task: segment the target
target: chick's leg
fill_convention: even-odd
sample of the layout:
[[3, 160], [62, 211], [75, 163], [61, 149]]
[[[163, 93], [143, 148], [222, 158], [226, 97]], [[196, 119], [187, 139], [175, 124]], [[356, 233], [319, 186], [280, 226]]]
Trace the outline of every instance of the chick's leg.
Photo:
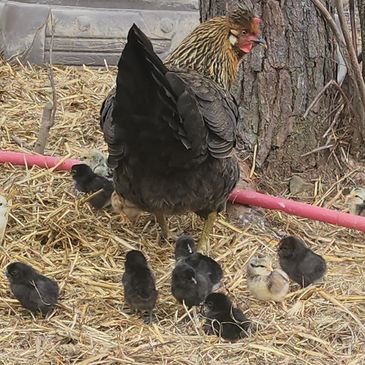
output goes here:
[[170, 237], [170, 233], [166, 219], [163, 213], [158, 212], [158, 213], [155, 214], [156, 218], [157, 221], [161, 228], [162, 236], [166, 239], [168, 239]]
[[209, 236], [213, 229], [214, 224], [217, 216], [217, 212], [210, 212], [204, 224], [203, 230], [199, 240], [197, 248], [199, 252], [207, 252], [209, 248], [208, 243], [209, 245]]

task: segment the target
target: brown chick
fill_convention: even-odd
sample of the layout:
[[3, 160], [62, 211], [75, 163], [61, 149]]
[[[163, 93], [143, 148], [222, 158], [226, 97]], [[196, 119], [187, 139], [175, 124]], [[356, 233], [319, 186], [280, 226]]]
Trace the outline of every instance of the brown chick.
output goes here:
[[253, 256], [247, 266], [247, 282], [248, 288], [253, 296], [259, 300], [268, 301], [274, 301], [279, 302], [283, 301], [289, 289], [289, 277], [285, 272], [279, 269], [273, 269], [271, 258], [267, 256], [265, 257]]

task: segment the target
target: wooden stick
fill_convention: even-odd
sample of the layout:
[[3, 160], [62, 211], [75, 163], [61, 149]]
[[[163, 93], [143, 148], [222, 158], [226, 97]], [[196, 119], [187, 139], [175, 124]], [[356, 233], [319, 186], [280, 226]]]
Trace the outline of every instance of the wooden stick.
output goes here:
[[364, 128], [365, 126], [365, 84], [357, 58], [357, 54], [353, 46], [346, 22], [346, 18], [344, 13], [342, 0], [335, 0], [337, 10], [338, 14], [348, 53], [349, 59], [349, 63], [351, 63], [351, 68], [354, 75], [354, 80], [357, 85], [358, 90], [359, 94], [358, 95], [362, 103], [362, 109], [361, 107], [363, 113], [362, 117], [364, 118], [362, 121]]
[[349, 1], [350, 19], [351, 29], [353, 46], [355, 50], [356, 54], [357, 52], [357, 34], [355, 16], [355, 0], [351, 0]]
[[32, 149], [32, 148], [28, 143], [24, 141], [19, 137], [15, 134], [13, 134], [10, 136], [13, 141], [19, 146], [26, 149], [31, 151]]
[[42, 116], [40, 129], [39, 134], [37, 140], [35, 144], [34, 151], [40, 154], [44, 154], [45, 148], [48, 138], [50, 130], [53, 126], [55, 121], [55, 116], [57, 108], [57, 96], [54, 79], [53, 64], [53, 53], [54, 31], [54, 20], [52, 15], [50, 12], [51, 26], [51, 37], [49, 55], [49, 61], [48, 70], [50, 83], [52, 91], [52, 103], [47, 103], [44, 108]]
[[352, 108], [352, 106], [349, 100], [344, 92], [341, 87], [335, 80], [330, 80], [322, 89], [308, 107], [306, 111], [303, 116], [303, 118], [306, 118], [307, 117], [309, 112], [319, 100], [320, 98], [323, 94], [330, 86], [334, 86], [340, 93], [348, 105], [352, 110], [355, 114], [355, 112]]

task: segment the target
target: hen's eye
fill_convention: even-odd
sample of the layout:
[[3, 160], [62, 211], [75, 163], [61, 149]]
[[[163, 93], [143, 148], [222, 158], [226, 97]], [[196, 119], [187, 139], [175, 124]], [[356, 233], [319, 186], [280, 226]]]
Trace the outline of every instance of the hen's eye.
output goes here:
[[244, 30], [242, 30], [241, 33], [241, 35], [245, 35], [247, 32]]

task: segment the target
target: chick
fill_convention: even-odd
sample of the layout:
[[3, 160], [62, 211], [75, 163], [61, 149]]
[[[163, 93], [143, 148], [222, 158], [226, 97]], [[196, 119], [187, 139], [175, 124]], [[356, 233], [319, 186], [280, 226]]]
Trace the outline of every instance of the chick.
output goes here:
[[185, 258], [188, 256], [197, 252], [197, 247], [196, 243], [192, 238], [191, 236], [187, 235], [184, 234], [177, 239], [175, 246], [175, 260], [177, 261], [180, 259]]
[[47, 316], [53, 309], [58, 300], [59, 292], [59, 288], [57, 282], [42, 275], [30, 266], [20, 262], [15, 262], [8, 265], [6, 272], [6, 275], [10, 283], [10, 288], [13, 294], [20, 303], [34, 315], [39, 311], [43, 316]]
[[112, 170], [108, 168], [107, 163], [107, 158], [103, 153], [96, 149], [90, 149], [92, 150], [85, 152], [81, 158], [92, 170], [95, 174], [108, 178], [112, 178]]
[[207, 320], [203, 328], [208, 335], [214, 335], [220, 336], [224, 339], [231, 341], [235, 341], [248, 335], [248, 331], [250, 327], [250, 321], [239, 308], [234, 308], [231, 301], [227, 296], [222, 293], [210, 293], [206, 299], [204, 305], [204, 312]]
[[158, 295], [158, 291], [156, 290], [154, 274], [148, 266], [146, 258], [141, 251], [136, 250], [132, 250], [127, 253], [125, 263], [125, 271], [122, 277], [122, 282], [124, 290], [124, 296], [126, 301], [131, 308], [137, 311], [148, 311], [150, 322], [152, 319], [152, 311], [155, 307]]
[[248, 263], [247, 268], [247, 281], [248, 289], [255, 298], [265, 301], [276, 301], [278, 302], [283, 301], [289, 289], [289, 277], [285, 272], [279, 269], [273, 269], [271, 259], [270, 257], [265, 257], [253, 256]]
[[199, 305], [203, 303], [206, 297], [212, 290], [212, 285], [209, 279], [195, 270], [189, 265], [183, 262], [178, 262], [175, 267], [172, 273], [171, 290], [173, 295], [180, 303], [184, 303], [188, 308]]
[[10, 203], [4, 196], [0, 195], [0, 246], [2, 243], [5, 235], [6, 225], [7, 227], [8, 216], [10, 208]]
[[78, 164], [72, 166], [71, 170], [71, 174], [74, 181], [76, 190], [85, 193], [94, 193], [101, 190], [99, 193], [92, 197], [89, 201], [92, 206], [96, 209], [100, 209], [110, 205], [111, 196], [114, 189], [113, 187], [113, 183], [104, 177], [98, 175], [94, 173], [88, 165], [84, 164]]
[[348, 207], [351, 214], [359, 215], [361, 216], [365, 216], [365, 190], [362, 188], [356, 188], [351, 191], [351, 192], [346, 198], [347, 204], [348, 202]]
[[134, 223], [139, 217], [142, 213], [143, 212], [132, 203], [118, 194], [117, 192], [113, 191], [112, 195], [111, 196], [111, 205], [114, 211], [114, 212], [123, 214], [127, 217], [130, 222]]
[[325, 274], [327, 269], [325, 260], [320, 256], [314, 253], [312, 250], [305, 246], [304, 242], [297, 238], [292, 236], [287, 236], [280, 241], [278, 249], [279, 261], [281, 268], [288, 274], [289, 278], [298, 283], [301, 287], [305, 287], [312, 283], [321, 279]]
[[175, 251], [175, 260], [183, 262], [187, 264], [192, 267], [195, 271], [208, 279], [211, 283], [212, 287], [212, 291], [218, 289], [221, 281], [223, 277], [223, 272], [221, 266], [213, 259], [207, 256], [197, 252], [197, 244], [191, 236], [186, 235], [182, 235], [176, 242]]

